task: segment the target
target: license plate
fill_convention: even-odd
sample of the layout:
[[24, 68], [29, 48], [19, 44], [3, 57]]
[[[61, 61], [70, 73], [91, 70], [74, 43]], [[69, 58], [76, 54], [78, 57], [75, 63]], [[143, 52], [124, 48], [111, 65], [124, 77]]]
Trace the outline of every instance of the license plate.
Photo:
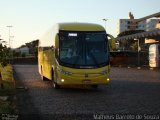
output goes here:
[[86, 84], [91, 84], [91, 80], [83, 80], [83, 83]]

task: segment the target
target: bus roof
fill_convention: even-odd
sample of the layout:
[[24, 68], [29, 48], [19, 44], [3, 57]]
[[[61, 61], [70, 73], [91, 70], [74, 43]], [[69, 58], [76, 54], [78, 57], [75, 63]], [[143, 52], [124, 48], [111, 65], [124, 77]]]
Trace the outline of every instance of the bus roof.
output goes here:
[[78, 23], [74, 22], [76, 23], [57, 23], [56, 25], [59, 30], [65, 30], [68, 31], [66, 30], [71, 31], [105, 31], [104, 27], [100, 25], [96, 24], [88, 23]]

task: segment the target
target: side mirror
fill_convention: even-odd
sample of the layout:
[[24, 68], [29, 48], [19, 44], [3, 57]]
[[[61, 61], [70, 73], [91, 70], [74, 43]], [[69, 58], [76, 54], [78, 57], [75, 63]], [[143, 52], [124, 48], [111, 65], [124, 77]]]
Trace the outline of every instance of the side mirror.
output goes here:
[[107, 33], [107, 37], [109, 37], [108, 41], [109, 45], [109, 50], [112, 51], [115, 49], [116, 49], [116, 40], [112, 35], [108, 34]]

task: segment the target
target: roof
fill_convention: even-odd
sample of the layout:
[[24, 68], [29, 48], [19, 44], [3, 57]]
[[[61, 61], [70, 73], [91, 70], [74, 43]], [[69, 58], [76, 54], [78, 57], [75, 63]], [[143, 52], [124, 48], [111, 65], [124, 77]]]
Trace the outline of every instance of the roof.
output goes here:
[[123, 40], [128, 40], [136, 38], [138, 39], [141, 38], [153, 37], [154, 36], [160, 35], [160, 29], [157, 28], [157, 29], [150, 31], [143, 32], [129, 35], [124, 36], [115, 38], [120, 41]]
[[76, 31], [105, 31], [104, 27], [100, 25], [91, 23], [78, 23], [74, 22], [76, 23], [72, 22], [74, 23], [60, 23], [56, 24], [57, 28], [60, 30]]

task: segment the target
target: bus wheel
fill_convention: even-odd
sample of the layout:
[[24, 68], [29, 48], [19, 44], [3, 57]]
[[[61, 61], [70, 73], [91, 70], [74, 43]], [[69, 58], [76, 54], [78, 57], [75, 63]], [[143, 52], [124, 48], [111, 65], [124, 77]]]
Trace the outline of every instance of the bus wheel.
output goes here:
[[46, 81], [46, 79], [43, 75], [42, 73], [41, 75], [41, 79], [44, 81]]
[[57, 83], [53, 82], [53, 85], [54, 89], [59, 89], [60, 87]]
[[55, 89], [59, 89], [61, 87], [53, 80], [55, 80], [54, 75], [54, 71], [52, 69], [52, 75], [51, 73], [52, 77], [52, 82], [54, 90]]
[[41, 65], [41, 74], [40, 75], [42, 80], [44, 81], [45, 77], [44, 79], [42, 67]]
[[42, 66], [41, 69], [41, 79], [44, 81], [48, 80], [47, 79], [47, 78], [43, 76]]

